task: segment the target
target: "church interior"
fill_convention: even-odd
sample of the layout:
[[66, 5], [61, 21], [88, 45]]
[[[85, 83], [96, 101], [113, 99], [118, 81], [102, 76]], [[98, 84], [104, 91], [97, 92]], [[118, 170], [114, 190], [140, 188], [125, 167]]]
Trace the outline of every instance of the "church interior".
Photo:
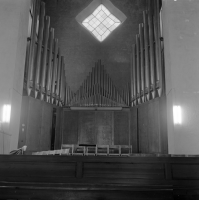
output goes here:
[[176, 200], [199, 199], [199, 109], [198, 105], [199, 95], [199, 25], [199, 0], [0, 0], [0, 138], [0, 200], [20, 200], [25, 199], [36, 200], [91, 200], [170, 199]]

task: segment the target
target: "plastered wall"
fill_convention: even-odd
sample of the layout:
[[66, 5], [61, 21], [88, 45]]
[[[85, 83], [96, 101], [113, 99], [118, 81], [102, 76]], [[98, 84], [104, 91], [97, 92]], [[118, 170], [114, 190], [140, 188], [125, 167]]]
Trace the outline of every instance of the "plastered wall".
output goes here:
[[18, 142], [19, 127], [20, 119], [20, 115], [22, 95], [23, 81], [23, 77], [25, 58], [26, 45], [28, 29], [28, 15], [30, 3], [30, 0], [1, 0], [0, 3], [0, 67], [0, 121], [2, 122], [2, 109], [4, 104], [11, 104], [11, 116], [10, 123], [6, 124], [5, 123], [1, 123], [0, 132], [0, 154], [5, 154], [12, 150], [17, 148]]
[[[169, 153], [176, 154], [199, 154], [199, 108], [198, 104], [199, 100], [199, 65], [198, 67], [199, 59], [199, 28], [198, 24], [199, 20], [199, 0], [163, 0], [163, 13], [162, 17], [163, 21], [163, 33], [165, 49], [165, 66], [167, 105], [168, 137]], [[173, 105], [177, 105], [181, 106], [182, 114], [182, 124], [173, 124]]]

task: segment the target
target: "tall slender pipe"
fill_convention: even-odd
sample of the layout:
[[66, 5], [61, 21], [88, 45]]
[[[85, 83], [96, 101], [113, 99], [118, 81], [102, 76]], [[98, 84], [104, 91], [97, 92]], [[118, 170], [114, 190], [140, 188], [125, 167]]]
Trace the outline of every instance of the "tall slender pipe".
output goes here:
[[137, 78], [136, 63], [136, 46], [137, 45], [133, 44], [132, 49], [133, 63], [133, 89], [134, 87], [133, 92], [133, 104], [136, 105], [137, 105]]
[[40, 0], [37, 0], [33, 2], [33, 17], [31, 33], [31, 38], [30, 47], [28, 63], [28, 69], [27, 86], [27, 92], [28, 96], [30, 95], [33, 88], [34, 74], [35, 76], [34, 71], [35, 71], [34, 62], [36, 50], [36, 34], [38, 22], [38, 18], [40, 7]]
[[[61, 57], [61, 52], [59, 47], [58, 52], [58, 65], [57, 63], [58, 67], [56, 81], [56, 105], [58, 105], [59, 99], [59, 95], [60, 81], [61, 67], [61, 62], [62, 64]], [[67, 89], [66, 90], [67, 92]]]
[[54, 42], [54, 48], [53, 63], [52, 74], [51, 78], [52, 76], [51, 81], [52, 79], [51, 84], [51, 102], [53, 105], [56, 96], [55, 93], [56, 78], [57, 76], [57, 61], [58, 45], [58, 39], [55, 39]]
[[150, 88], [152, 91], [152, 98], [155, 98], [156, 94], [155, 79], [155, 70], [154, 53], [154, 36], [153, 23], [152, 12], [150, 8], [148, 16], [149, 26], [149, 36], [150, 52], [150, 73], [151, 81], [150, 79], [151, 84]]
[[46, 87], [47, 91], [46, 101], [50, 103], [50, 97], [51, 89], [51, 85], [52, 69], [52, 52], [53, 48], [54, 34], [54, 30], [55, 29], [51, 28], [50, 35], [50, 40], [49, 51], [48, 62], [48, 66], [47, 79], [47, 83]]
[[140, 48], [139, 35], [136, 35], [136, 63], [137, 79], [137, 99], [138, 103], [141, 103], [141, 99], [140, 98], [141, 94], [141, 90], [140, 83], [141, 82], [140, 79], [140, 73], [141, 75], [140, 70]]
[[144, 40], [145, 56], [145, 89], [147, 94], [146, 95], [146, 100], [150, 100], [151, 96], [150, 98], [150, 73], [149, 56], [149, 44], [148, 40], [149, 42], [149, 37], [148, 32], [149, 34], [148, 25], [148, 16], [147, 11], [145, 11], [143, 12], [144, 26]]
[[143, 24], [139, 24], [139, 28], [140, 42], [140, 61], [141, 77], [141, 97], [143, 103], [145, 100], [145, 86], [144, 71], [144, 45], [143, 30]]
[[34, 95], [36, 99], [38, 95], [38, 91], [39, 92], [41, 88], [40, 87], [39, 81], [40, 81], [41, 64], [42, 47], [43, 36], [44, 24], [45, 7], [45, 3], [43, 2], [41, 2], [40, 15], [39, 28], [38, 39], [38, 43], [36, 59], [35, 65], [36, 69], [35, 78], [34, 84], [35, 83], [34, 87], [35, 89], [35, 93]]

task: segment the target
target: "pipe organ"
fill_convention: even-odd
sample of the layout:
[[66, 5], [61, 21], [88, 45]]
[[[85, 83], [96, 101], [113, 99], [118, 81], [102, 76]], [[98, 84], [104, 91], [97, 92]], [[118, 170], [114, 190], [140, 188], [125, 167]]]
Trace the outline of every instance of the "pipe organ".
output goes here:
[[[31, 142], [29, 135], [37, 134], [37, 138], [41, 138], [41, 142], [47, 139], [42, 139], [43, 135], [51, 135], [50, 131], [44, 134], [45, 129], [39, 129], [47, 124], [52, 126], [52, 110], [54, 106], [48, 105], [50, 104], [66, 108], [56, 108], [56, 123], [55, 143], [56, 148], [63, 143], [68, 144], [84, 144], [88, 143], [93, 144], [103, 145], [107, 143], [121, 145], [132, 145], [134, 153], [148, 153], [167, 152], [165, 116], [166, 110], [164, 91], [164, 62], [163, 45], [161, 31], [160, 9], [161, 5], [159, 0], [147, 0], [147, 9], [143, 13], [143, 23], [139, 24], [138, 33], [135, 38], [135, 44], [132, 44], [132, 50], [130, 60], [131, 77], [130, 82], [127, 82], [121, 91], [117, 89], [101, 60], [97, 61], [92, 68], [77, 91], [73, 92], [67, 82], [65, 74], [65, 60], [60, 48], [58, 39], [54, 37], [55, 30], [50, 25], [50, 17], [45, 15], [45, 3], [40, 0], [34, 0], [30, 13], [31, 28], [27, 43], [26, 62], [24, 77], [24, 96], [29, 96], [23, 98], [24, 102], [21, 124], [29, 124], [26, 140], [23, 131], [21, 134], [20, 145], [28, 144], [31, 151], [40, 150], [39, 142]], [[122, 107], [128, 107], [128, 109], [122, 109]]]
[[131, 106], [135, 106], [155, 98], [160, 97], [164, 94], [164, 86], [165, 88], [164, 79], [164, 64], [163, 45], [161, 33], [160, 8], [160, 2], [162, 1], [156, 0], [147, 0], [147, 10], [143, 12], [143, 23], [139, 24], [139, 31], [137, 35], [136, 34], [135, 44], [132, 45], [131, 62]]
[[[122, 94], [119, 93], [116, 87], [113, 83], [113, 82], [101, 63], [101, 60], [98, 60], [92, 70], [88, 75], [76, 93], [71, 96], [70, 92], [68, 92], [68, 88], [66, 88], [67, 106], [77, 106], [98, 107], [102, 107], [107, 106], [105, 107], [113, 106], [128, 107], [129, 105], [129, 88], [128, 84], [126, 89], [122, 91]], [[70, 95], [69, 97], [67, 96]]]
[[110, 77], [107, 73], [100, 61], [96, 62], [94, 67], [76, 93], [72, 91], [66, 82], [65, 71], [65, 62], [58, 44], [58, 39], [54, 37], [54, 28], [50, 27], [50, 17], [45, 15], [45, 3], [40, 0], [35, 0], [30, 11], [30, 28], [31, 26], [30, 34], [28, 38], [25, 69], [24, 80], [24, 94], [47, 102], [61, 106], [123, 106], [128, 107], [130, 102], [129, 83], [127, 86], [122, 92], [122, 94], [119, 93], [113, 83]]
[[65, 106], [69, 107], [73, 106], [98, 107], [113, 107], [117, 106], [122, 107], [128, 107], [135, 106], [155, 98], [160, 97], [164, 94], [164, 79], [163, 44], [161, 34], [160, 5], [160, 0], [147, 0], [147, 10], [143, 12], [143, 23], [139, 24], [139, 29], [135, 39], [135, 44], [132, 45], [131, 59], [131, 80], [121, 92], [118, 91], [110, 77], [99, 59], [78, 90], [74, 93], [66, 82], [65, 69], [65, 61], [58, 44], [58, 39], [54, 37], [54, 28], [50, 27], [50, 17], [45, 15], [45, 3], [40, 0], [35, 0], [30, 11], [30, 20], [31, 26], [30, 34], [28, 38], [25, 69], [24, 80], [24, 90], [26, 95], [54, 104], [61, 106]]
[[58, 45], [58, 39], [54, 37], [54, 28], [50, 27], [50, 17], [45, 15], [45, 3], [40, 0], [34, 0], [32, 4], [30, 11], [30, 18], [29, 22], [31, 27], [29, 32], [30, 32], [28, 39], [27, 45], [26, 58], [24, 78], [24, 91], [25, 95], [31, 96], [37, 99], [43, 100], [49, 103], [55, 104], [61, 106], [65, 105], [66, 87], [68, 90], [68, 86], [66, 86], [65, 67], [65, 62], [60, 49]]

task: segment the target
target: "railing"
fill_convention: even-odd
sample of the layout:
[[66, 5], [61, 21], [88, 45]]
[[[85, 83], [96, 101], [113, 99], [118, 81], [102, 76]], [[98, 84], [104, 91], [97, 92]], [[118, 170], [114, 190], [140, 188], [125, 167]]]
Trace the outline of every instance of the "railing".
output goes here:
[[157, 97], [161, 97], [164, 93], [164, 64], [163, 45], [161, 33], [160, 8], [161, 0], [147, 0], [148, 6], [148, 10], [143, 12], [143, 23], [139, 25], [139, 34], [136, 35], [136, 40], [132, 47], [131, 62], [131, 105], [134, 106]]
[[45, 189], [45, 187], [53, 187], [58, 190], [66, 189], [68, 185], [71, 189], [71, 182], [77, 190], [82, 188], [82, 186], [88, 189], [95, 186], [102, 187], [113, 186], [113, 185], [122, 187], [122, 186], [126, 187], [131, 186], [129, 189], [135, 188], [142, 189], [146, 188], [163, 190], [164, 189], [181, 189], [182, 191], [186, 190], [199, 189], [199, 159], [196, 157], [171, 157], [162, 155], [150, 157], [150, 153], [143, 156], [141, 154], [131, 157], [117, 157], [83, 156], [30, 156], [22, 155], [10, 156], [0, 155], [0, 189], [7, 187], [22, 187], [24, 182], [25, 189], [35, 189], [34, 187], [41, 189]]
[[132, 153], [132, 146], [126, 145], [86, 145], [68, 144], [62, 144], [62, 149], [57, 150], [41, 151], [37, 152], [33, 152], [32, 155], [62, 155], [73, 156], [77, 155], [86, 156], [130, 156]]

